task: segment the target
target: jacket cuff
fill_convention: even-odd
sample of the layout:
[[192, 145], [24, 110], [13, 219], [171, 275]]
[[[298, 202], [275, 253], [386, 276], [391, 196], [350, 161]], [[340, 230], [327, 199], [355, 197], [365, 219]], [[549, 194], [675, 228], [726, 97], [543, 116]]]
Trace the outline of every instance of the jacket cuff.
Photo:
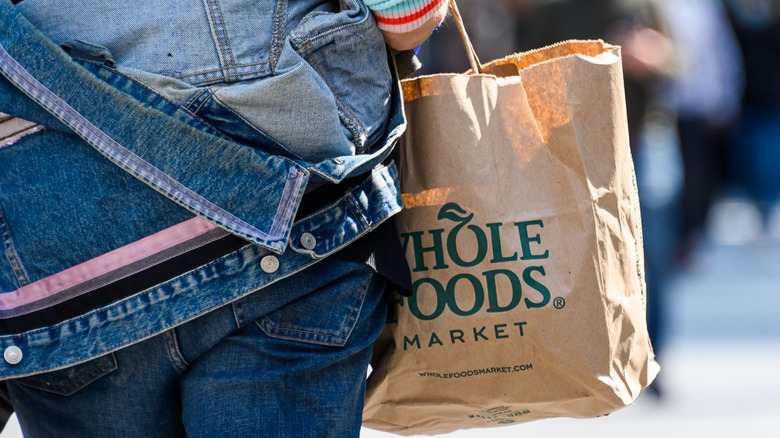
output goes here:
[[403, 33], [410, 32], [420, 27], [428, 21], [438, 10], [446, 5], [446, 0], [365, 0], [365, 4], [371, 9], [378, 23], [379, 28], [383, 31], [394, 33]]

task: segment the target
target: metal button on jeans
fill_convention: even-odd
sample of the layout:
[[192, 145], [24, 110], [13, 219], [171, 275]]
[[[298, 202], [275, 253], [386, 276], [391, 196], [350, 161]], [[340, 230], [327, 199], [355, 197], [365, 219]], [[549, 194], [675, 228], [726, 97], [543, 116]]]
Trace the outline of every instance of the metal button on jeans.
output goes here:
[[278, 258], [272, 255], [269, 255], [262, 258], [260, 264], [261, 268], [264, 272], [269, 274], [273, 273], [277, 271], [280, 265]]
[[300, 238], [300, 242], [303, 247], [304, 248], [308, 250], [313, 250], [316, 246], [316, 239], [312, 234], [308, 233], [303, 233]]
[[5, 349], [4, 354], [4, 359], [8, 364], [15, 365], [21, 362], [23, 355], [21, 349], [15, 346], [10, 346]]

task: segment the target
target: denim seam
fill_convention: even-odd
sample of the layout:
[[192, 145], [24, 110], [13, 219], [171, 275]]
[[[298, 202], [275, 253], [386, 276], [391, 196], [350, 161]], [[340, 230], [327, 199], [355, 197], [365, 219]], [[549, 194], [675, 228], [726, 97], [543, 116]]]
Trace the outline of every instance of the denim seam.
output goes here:
[[[215, 73], [223, 72], [229, 68], [227, 67], [221, 67], [214, 69], [181, 75], [174, 77], [177, 79], [182, 79], [195, 76], [200, 76]], [[269, 61], [263, 61], [259, 62], [245, 64], [240, 64], [232, 67], [238, 68], [242, 68], [259, 66], [269, 64]], [[265, 68], [261, 70], [257, 70], [256, 72], [260, 72], [269, 71], [269, 68]], [[243, 73], [239, 75], [245, 75], [255, 73], [251, 72], [249, 73]]]
[[211, 29], [213, 33], [213, 37], [217, 46], [216, 48], [218, 52], [222, 69], [219, 69], [226, 73], [229, 78], [230, 76], [228, 69], [230, 63], [226, 58], [226, 53], [220, 33], [220, 29], [217, 22], [212, 5], [212, 2], [217, 0], [204, 0], [210, 20], [209, 21]]
[[[319, 259], [323, 259], [334, 254], [345, 247], [344, 245], [336, 245], [328, 251], [324, 253], [317, 254], [309, 250], [303, 251], [293, 247], [293, 250], [299, 253], [305, 254], [309, 254], [312, 258]], [[385, 218], [374, 224], [374, 228], [364, 228], [358, 233], [354, 235], [350, 241], [356, 241], [360, 238], [386, 221], [387, 219], [401, 211], [402, 210], [398, 209], [388, 214]]]
[[275, 8], [272, 32], [272, 38], [270, 50], [270, 68], [272, 73], [275, 73], [277, 63], [281, 55], [284, 31], [283, 27], [287, 20], [287, 0], [278, 0]]
[[231, 304], [231, 308], [235, 323], [237, 328], [242, 328], [245, 322], [249, 319], [244, 305], [244, 298], [235, 301]]
[[[195, 95], [184, 104], [183, 107], [185, 109], [196, 114], [197, 114], [197, 110], [193, 110], [190, 108], [194, 103], [200, 99], [203, 94], [210, 91], [210, 88], [205, 88]], [[200, 107], [199, 105], [198, 110]]]
[[[349, 27], [354, 26], [360, 25], [371, 17], [371, 13], [367, 13], [363, 19], [358, 21], [347, 23], [343, 25], [333, 28], [321, 33], [307, 38], [309, 42], [317, 40], [328, 36], [334, 33], [340, 32], [340, 31]], [[320, 14], [313, 14], [308, 17], [310, 19], [314, 18], [318, 15], [324, 15], [325, 13]], [[301, 24], [305, 23], [302, 20]]]
[[70, 381], [66, 384], [52, 384], [51, 382], [40, 380], [34, 382], [20, 380], [16, 382], [22, 385], [47, 392], [68, 396], [74, 394], [87, 385], [112, 372], [118, 368], [115, 353], [109, 353], [112, 359], [112, 365], [106, 366], [103, 364], [103, 360], [98, 359], [94, 367], [89, 371], [80, 375], [78, 378]]
[[286, 183], [281, 197], [279, 206], [273, 220], [274, 221], [268, 233], [275, 236], [291, 229], [288, 224], [295, 213], [300, 203], [295, 202], [297, 198], [295, 194], [300, 191], [302, 185], [305, 177], [305, 173], [294, 168], [290, 168], [288, 175], [288, 179]]
[[200, 111], [205, 104], [215, 96], [215, 93], [209, 89], [210, 95], [205, 98], [204, 98], [195, 110], [194, 110], [196, 114]]
[[[278, 234], [264, 232], [212, 203], [132, 152], [114, 140], [41, 83], [21, 66], [0, 44], [0, 71], [23, 92], [42, 105], [59, 120], [70, 127], [111, 161], [154, 188], [160, 188], [163, 195], [175, 201], [188, 210], [220, 226], [230, 229], [235, 233], [255, 242], [257, 237], [273, 242], [281, 240], [284, 236], [280, 231], [286, 225], [273, 222], [270, 228]], [[280, 199], [280, 205], [290, 203], [290, 199]], [[269, 243], [261, 242], [268, 248], [279, 249]]]
[[[267, 315], [262, 317], [262, 324], [256, 319], [255, 324], [267, 335], [276, 338], [286, 339], [296, 341], [303, 341], [323, 345], [337, 345], [341, 346], [345, 345], [359, 318], [364, 300], [367, 293], [371, 278], [369, 277], [362, 285], [359, 293], [355, 294], [350, 305], [351, 309], [342, 321], [338, 330], [331, 332], [320, 330], [308, 329], [292, 326], [288, 327], [284, 327], [274, 324]], [[299, 337], [292, 334], [284, 334], [280, 332], [297, 333], [304, 336]], [[315, 337], [314, 339], [304, 335], [311, 335]], [[331, 339], [329, 341], [321, 338]]]
[[[46, 296], [41, 296], [32, 301], [18, 304], [5, 309], [0, 308], [0, 319], [12, 318], [51, 308], [56, 305], [93, 292], [98, 288], [105, 287], [119, 280], [153, 267], [174, 257], [213, 242], [227, 235], [229, 233], [219, 227], [189, 239], [184, 242], [141, 259], [92, 278], [82, 278], [82, 282]], [[11, 292], [15, 294], [22, 292], [17, 290]]]
[[[189, 82], [190, 85], [197, 86], [204, 84], [211, 83], [216, 83], [225, 81], [232, 77], [236, 80], [239, 80], [244, 77], [248, 76], [257, 75], [263, 73], [270, 72], [270, 68], [265, 68], [263, 69], [246, 72], [245, 73], [227, 74], [228, 68], [216, 71], [224, 71], [226, 74], [217, 77]], [[267, 64], [267, 62], [263, 62], [263, 64]]]
[[10, 228], [5, 218], [5, 214], [1, 206], [0, 209], [0, 231], [1, 232], [5, 250], [4, 252], [7, 260], [10, 265], [20, 288], [30, 283], [29, 276], [22, 262], [13, 242], [13, 239]]
[[171, 328], [161, 334], [166, 337], [166, 350], [173, 366], [180, 371], [184, 372], [189, 368], [190, 364], [182, 354], [175, 328]]
[[221, 0], [213, 0], [218, 14], [221, 25], [222, 33], [224, 36], [226, 49], [227, 49], [230, 59], [230, 68], [233, 68], [234, 74], [228, 76], [231, 76], [238, 80], [238, 72], [236, 68], [235, 69], [236, 63], [235, 58], [231, 46], [226, 24], [225, 23], [223, 14], [219, 2]]
[[[361, 218], [362, 231], [358, 234], [361, 236], [371, 227], [372, 221], [367, 218], [364, 213], [364, 209], [359, 204], [356, 200], [352, 191], [346, 192], [346, 194], [332, 202], [318, 211], [309, 215], [298, 223], [312, 222], [317, 218], [321, 216], [330, 214], [330, 209], [341, 202], [344, 201], [352, 213], [359, 218]], [[385, 165], [381, 165], [371, 171], [371, 175], [380, 175], [385, 183], [392, 182], [387, 180], [386, 170], [392, 169]], [[313, 251], [301, 251], [299, 252], [314, 254]], [[323, 257], [322, 254], [317, 257]], [[332, 253], [332, 251], [325, 254]]]
[[359, 204], [350, 191], [346, 197], [346, 203], [348, 207], [352, 212], [355, 217], [359, 218], [361, 222], [361, 226], [364, 228], [369, 228], [371, 225], [370, 221], [366, 215], [365, 216], [364, 210]]

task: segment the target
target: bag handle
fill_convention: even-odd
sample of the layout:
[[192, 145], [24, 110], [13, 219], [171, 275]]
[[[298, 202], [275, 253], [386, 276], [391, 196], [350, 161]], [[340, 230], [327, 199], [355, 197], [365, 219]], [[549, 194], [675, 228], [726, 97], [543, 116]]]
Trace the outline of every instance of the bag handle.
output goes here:
[[472, 72], [480, 74], [484, 73], [482, 66], [464, 26], [463, 21], [457, 6], [455, 0], [450, 0], [449, 5], [449, 11], [451, 14], [460, 33], [462, 41], [463, 42]]

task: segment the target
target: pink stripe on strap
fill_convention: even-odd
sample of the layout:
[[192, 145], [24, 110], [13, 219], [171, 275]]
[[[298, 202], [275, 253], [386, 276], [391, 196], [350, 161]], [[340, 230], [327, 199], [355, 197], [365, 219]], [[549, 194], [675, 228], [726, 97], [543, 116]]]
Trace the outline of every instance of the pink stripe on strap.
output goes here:
[[72, 267], [60, 272], [29, 284], [11, 292], [0, 294], [0, 310], [9, 310], [50, 297], [58, 293], [121, 268], [197, 237], [218, 227], [199, 217], [195, 217], [134, 242]]

